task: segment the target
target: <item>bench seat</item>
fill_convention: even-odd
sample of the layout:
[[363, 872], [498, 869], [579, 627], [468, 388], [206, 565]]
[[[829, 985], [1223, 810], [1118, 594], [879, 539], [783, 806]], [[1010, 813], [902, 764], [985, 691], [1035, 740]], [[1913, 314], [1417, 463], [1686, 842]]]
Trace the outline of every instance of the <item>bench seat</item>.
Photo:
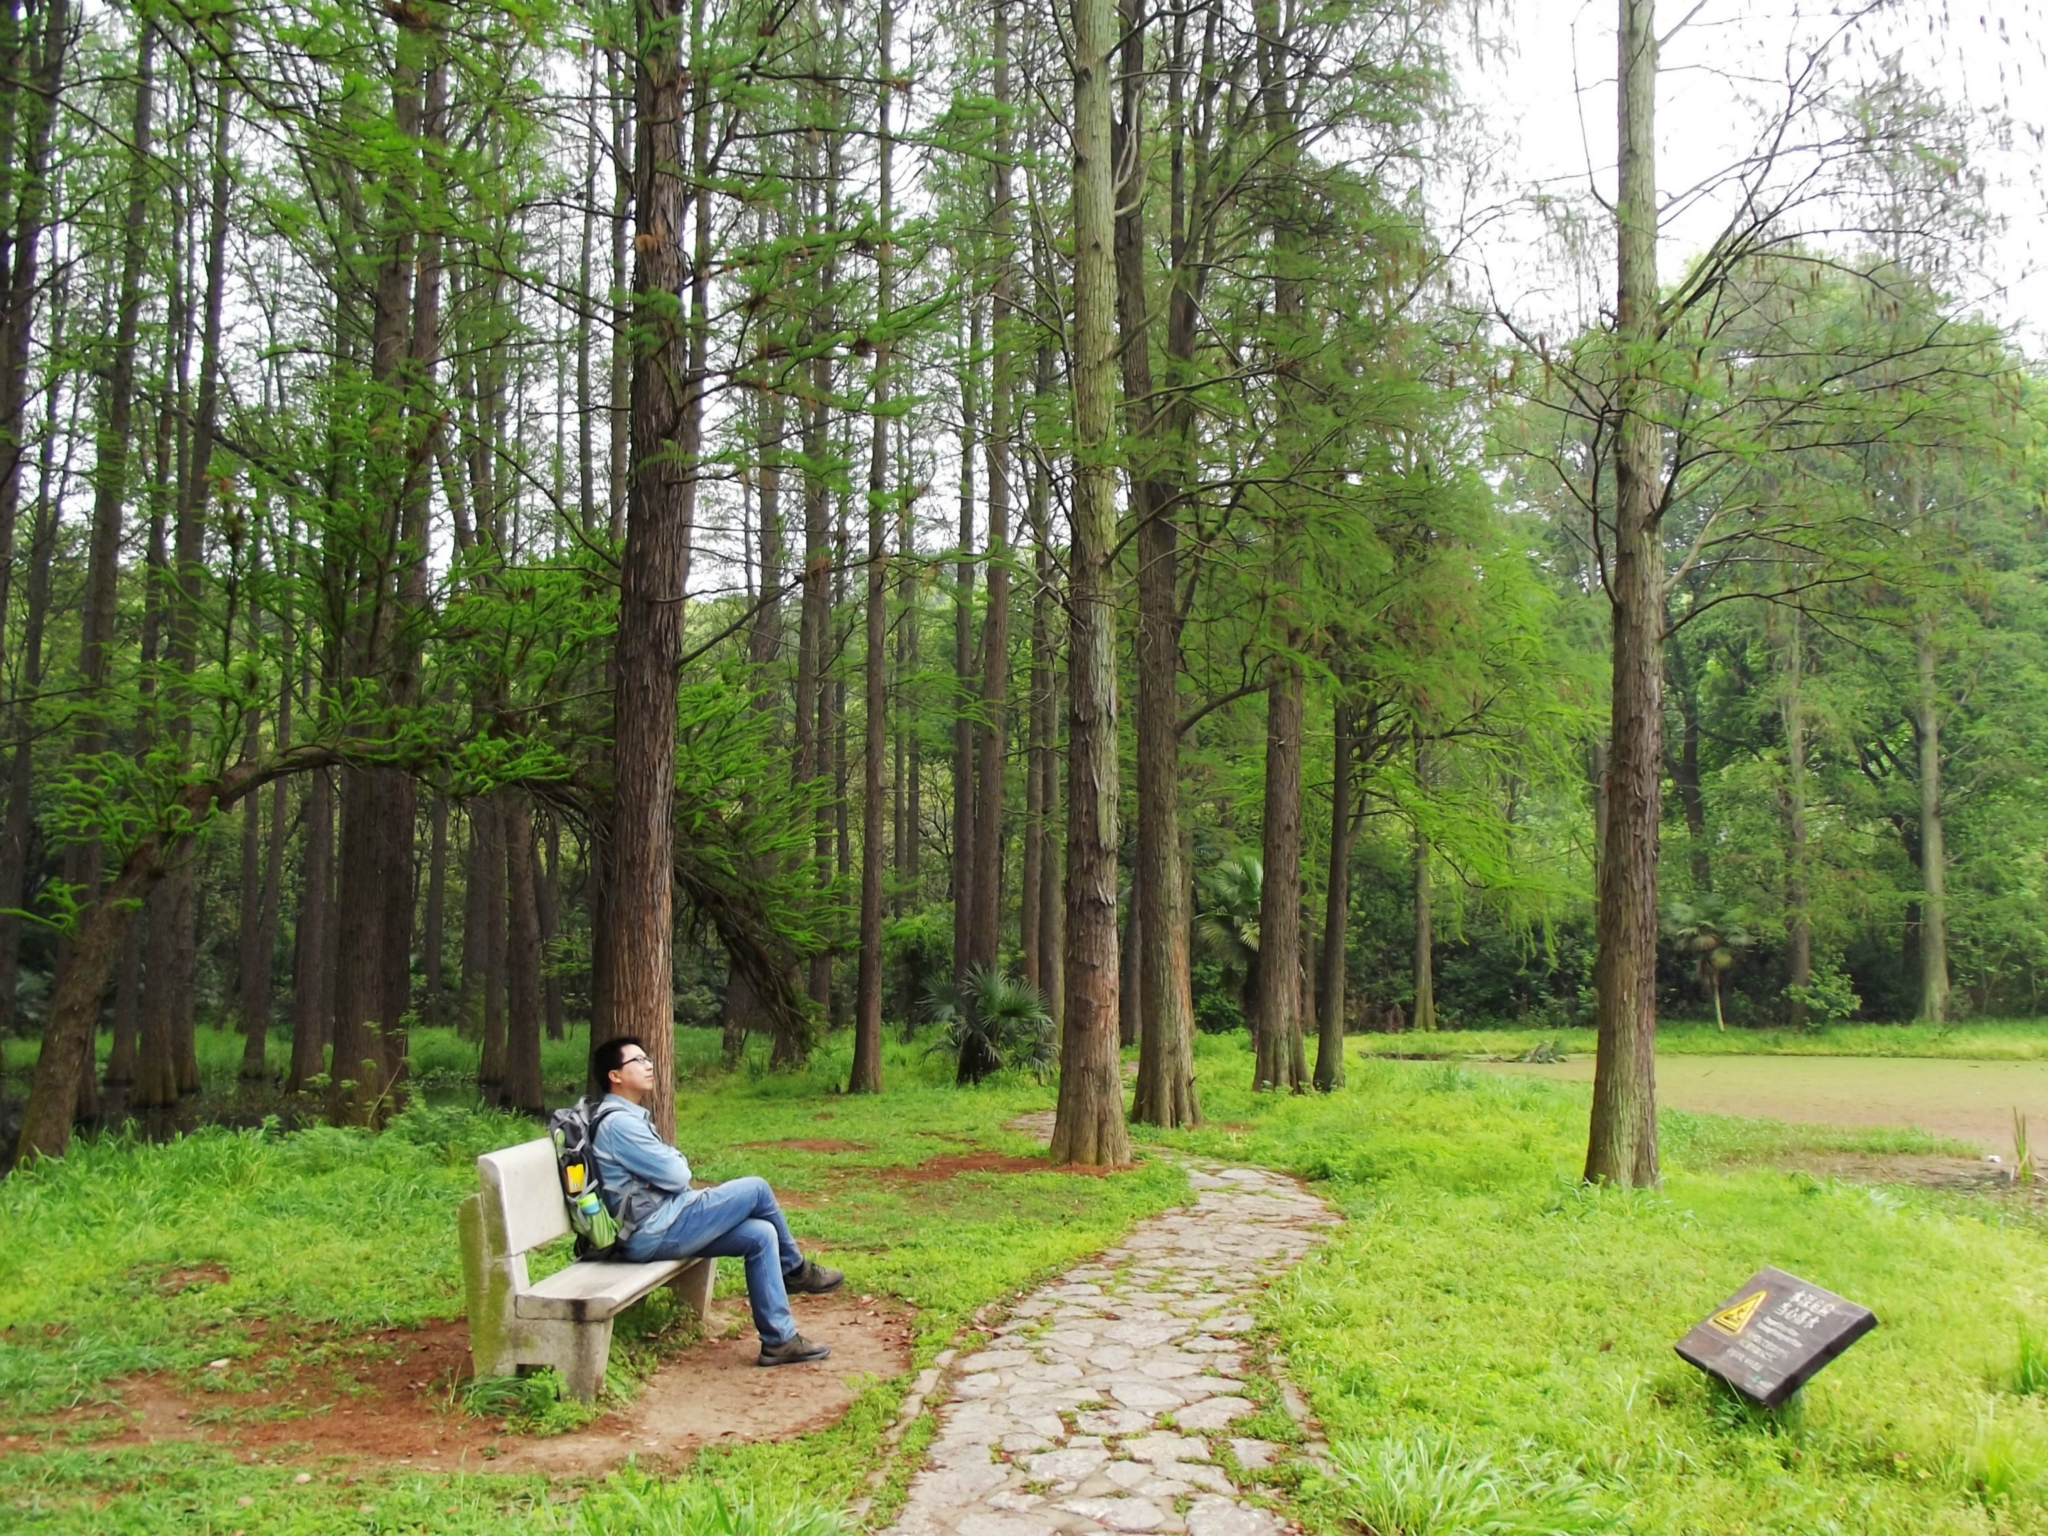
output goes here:
[[551, 1139], [543, 1138], [479, 1157], [480, 1192], [463, 1201], [459, 1216], [473, 1370], [477, 1376], [511, 1375], [523, 1366], [552, 1366], [562, 1374], [566, 1394], [585, 1401], [595, 1397], [603, 1385], [615, 1315], [666, 1284], [701, 1321], [708, 1308], [715, 1277], [715, 1260], [703, 1259], [641, 1263], [579, 1261], [535, 1283], [528, 1279], [526, 1253], [571, 1233]]
[[532, 1284], [530, 1289], [515, 1296], [515, 1314], [522, 1318], [594, 1322], [613, 1317], [660, 1286], [672, 1282], [687, 1265], [687, 1261], [658, 1261], [646, 1263], [580, 1262]]

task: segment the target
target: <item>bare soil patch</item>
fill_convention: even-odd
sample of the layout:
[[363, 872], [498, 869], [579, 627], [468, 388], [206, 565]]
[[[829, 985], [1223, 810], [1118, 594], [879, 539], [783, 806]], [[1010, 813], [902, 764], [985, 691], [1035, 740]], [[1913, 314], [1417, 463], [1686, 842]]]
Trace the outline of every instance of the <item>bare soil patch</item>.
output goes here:
[[1021, 1157], [991, 1152], [947, 1154], [932, 1157], [915, 1164], [862, 1170], [864, 1176], [890, 1182], [916, 1184], [944, 1182], [965, 1173], [996, 1173], [1007, 1174], [1052, 1172], [1100, 1177], [1116, 1170], [1088, 1165], [1054, 1165], [1041, 1158]]
[[664, 1362], [633, 1399], [573, 1433], [545, 1438], [508, 1432], [503, 1422], [467, 1416], [458, 1390], [470, 1371], [466, 1323], [458, 1320], [342, 1338], [278, 1334], [276, 1345], [222, 1372], [220, 1388], [209, 1391], [206, 1371], [185, 1378], [155, 1372], [117, 1383], [115, 1403], [73, 1411], [58, 1420], [59, 1439], [66, 1429], [104, 1445], [202, 1441], [231, 1445], [249, 1461], [294, 1462], [342, 1459], [424, 1469], [534, 1471], [567, 1476], [598, 1475], [637, 1455], [642, 1461], [677, 1460], [709, 1444], [785, 1439], [828, 1425], [845, 1413], [866, 1380], [899, 1376], [910, 1368], [910, 1313], [890, 1299], [840, 1295], [792, 1298], [804, 1332], [833, 1346], [833, 1356], [819, 1364], [762, 1369], [753, 1365], [758, 1346], [743, 1298], [721, 1299], [707, 1318], [708, 1338]]
[[2048, 1186], [2039, 1182], [2026, 1186], [2015, 1186], [2006, 1168], [1980, 1159], [1921, 1154], [1806, 1153], [1778, 1160], [1777, 1166], [1822, 1177], [1865, 1183], [1908, 1184], [1926, 1188], [2009, 1197], [2037, 1203], [2048, 1202]]

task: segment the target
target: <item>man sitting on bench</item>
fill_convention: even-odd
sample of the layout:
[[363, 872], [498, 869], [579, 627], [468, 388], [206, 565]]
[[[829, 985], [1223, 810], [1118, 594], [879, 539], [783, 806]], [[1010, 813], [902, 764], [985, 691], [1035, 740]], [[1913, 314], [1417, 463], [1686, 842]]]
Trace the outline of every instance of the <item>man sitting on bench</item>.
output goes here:
[[766, 1180], [749, 1176], [710, 1186], [694, 1187], [686, 1158], [659, 1137], [644, 1106], [656, 1088], [655, 1070], [640, 1040], [623, 1035], [603, 1042], [592, 1051], [593, 1074], [607, 1085], [592, 1141], [602, 1194], [626, 1230], [625, 1257], [633, 1262], [704, 1257], [735, 1257], [743, 1259], [749, 1303], [761, 1343], [757, 1364], [768, 1366], [821, 1360], [830, 1349], [799, 1334], [787, 1300], [788, 1293], [823, 1294], [839, 1287], [844, 1273], [803, 1257]]

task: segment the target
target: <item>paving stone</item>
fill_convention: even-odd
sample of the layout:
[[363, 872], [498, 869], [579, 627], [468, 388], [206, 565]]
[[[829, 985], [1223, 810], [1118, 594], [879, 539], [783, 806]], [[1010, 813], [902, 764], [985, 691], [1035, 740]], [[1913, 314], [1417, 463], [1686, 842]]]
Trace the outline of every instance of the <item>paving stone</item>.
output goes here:
[[1077, 1481], [1094, 1473], [1108, 1461], [1108, 1454], [1105, 1450], [1090, 1448], [1069, 1448], [1030, 1456], [1024, 1465], [1034, 1481], [1049, 1482]]
[[[1330, 1214], [1290, 1181], [1264, 1171], [1198, 1165], [1188, 1169], [1198, 1203], [1140, 1224], [1125, 1240], [1018, 1303], [990, 1345], [960, 1359], [948, 1400], [934, 1403], [941, 1430], [889, 1536], [1282, 1536], [1277, 1516], [1244, 1503], [1223, 1468], [1207, 1463], [1209, 1444], [1195, 1434], [1159, 1431], [1156, 1415], [1171, 1408], [1178, 1431], [1220, 1431], [1253, 1409], [1242, 1393], [1242, 1334], [1255, 1327], [1252, 1304], [1268, 1282], [1307, 1252]], [[1231, 1440], [1236, 1464], [1249, 1470], [1271, 1465], [1279, 1450], [1265, 1441]], [[1022, 1487], [1025, 1477], [1054, 1489], [1053, 1501]], [[1026, 1117], [1042, 1138], [1050, 1129], [1041, 1117]], [[1022, 1465], [993, 1461], [997, 1447]], [[1185, 1518], [1173, 1505], [1194, 1497]], [[937, 1377], [921, 1384], [929, 1402]]]
[[1139, 1533], [1156, 1531], [1166, 1518], [1158, 1506], [1141, 1498], [1076, 1498], [1062, 1501], [1062, 1508], [1093, 1520], [1113, 1531]]
[[962, 1358], [959, 1363], [963, 1372], [972, 1373], [1029, 1366], [1037, 1362], [1033, 1351], [1020, 1349], [985, 1350]]
[[1155, 1433], [1123, 1441], [1122, 1448], [1125, 1454], [1135, 1460], [1154, 1463], [1177, 1461], [1207, 1461], [1210, 1450], [1205, 1442], [1197, 1438], [1168, 1433]]
[[1155, 1422], [1152, 1414], [1129, 1409], [1106, 1409], [1077, 1413], [1074, 1420], [1078, 1428], [1089, 1434], [1121, 1436], [1140, 1433], [1151, 1428]]
[[1186, 1520], [1188, 1536], [1279, 1536], [1282, 1524], [1271, 1512], [1243, 1505], [1223, 1496], [1211, 1495], [1195, 1501], [1187, 1511]]
[[1273, 1465], [1280, 1456], [1282, 1448], [1275, 1443], [1253, 1438], [1232, 1438], [1227, 1442], [1233, 1455], [1240, 1465], [1248, 1469], [1261, 1469]]
[[1119, 1382], [1109, 1388], [1109, 1395], [1124, 1408], [1147, 1411], [1156, 1411], [1180, 1407], [1188, 1400], [1181, 1392], [1160, 1383], [1142, 1382]]
[[1065, 1529], [1064, 1523], [1046, 1519], [1037, 1511], [1021, 1513], [977, 1509], [961, 1516], [952, 1526], [959, 1536], [1048, 1536]]
[[1240, 1396], [1214, 1396], [1177, 1411], [1175, 1417], [1177, 1425], [1184, 1429], [1213, 1431], [1223, 1429], [1230, 1423], [1255, 1411], [1255, 1405]]
[[981, 1499], [1006, 1485], [1009, 1474], [1007, 1467], [986, 1460], [979, 1466], [964, 1465], [935, 1470], [920, 1475], [912, 1484], [912, 1497], [919, 1502], [943, 1506], [964, 1505]]

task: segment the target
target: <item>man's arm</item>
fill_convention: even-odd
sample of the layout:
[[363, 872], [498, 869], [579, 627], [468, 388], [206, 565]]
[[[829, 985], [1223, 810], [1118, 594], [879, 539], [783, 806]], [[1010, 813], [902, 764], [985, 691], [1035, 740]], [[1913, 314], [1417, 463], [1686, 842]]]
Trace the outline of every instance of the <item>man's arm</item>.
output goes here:
[[675, 1149], [659, 1139], [646, 1115], [621, 1110], [606, 1116], [598, 1128], [597, 1137], [604, 1153], [634, 1175], [659, 1191], [671, 1194], [687, 1192], [691, 1186], [691, 1172], [686, 1159]]

